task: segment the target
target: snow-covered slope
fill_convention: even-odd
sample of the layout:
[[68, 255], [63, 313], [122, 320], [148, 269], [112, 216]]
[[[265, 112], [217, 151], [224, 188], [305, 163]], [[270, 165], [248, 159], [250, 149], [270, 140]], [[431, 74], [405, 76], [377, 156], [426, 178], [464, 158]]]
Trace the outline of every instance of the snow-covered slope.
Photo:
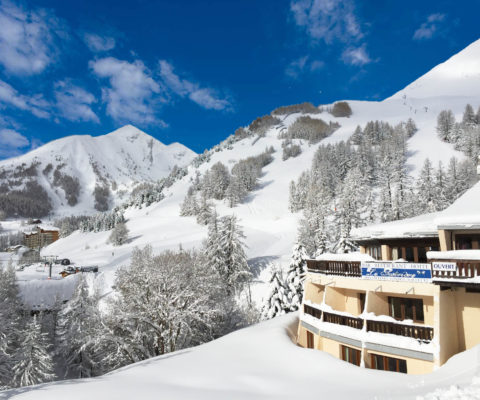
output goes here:
[[[282, 140], [278, 138], [279, 133], [295, 121], [301, 114], [292, 114], [282, 117], [282, 123], [268, 130], [263, 138], [248, 137], [211, 155], [211, 159], [198, 167], [189, 166], [187, 175], [165, 191], [165, 199], [144, 209], [129, 209], [126, 213], [131, 240], [120, 248], [105, 244], [110, 232], [88, 233], [75, 233], [69, 237], [58, 241], [44, 250], [45, 254], [55, 254], [86, 264], [98, 264], [106, 276], [105, 282], [112, 282], [116, 268], [128, 262], [132, 249], [136, 246], [152, 245], [155, 251], [178, 248], [179, 244], [186, 248], [199, 247], [206, 236], [206, 228], [197, 224], [194, 217], [179, 217], [180, 206], [197, 171], [203, 173], [219, 160], [230, 168], [239, 160], [262, 153], [267, 146], [275, 148], [274, 161], [265, 167], [257, 189], [250, 193], [245, 202], [230, 210], [222, 200], [215, 203], [219, 215], [236, 214], [246, 234], [247, 253], [259, 284], [253, 288], [255, 297], [259, 303], [265, 291], [264, 283], [268, 277], [265, 266], [269, 261], [276, 260], [286, 265], [297, 234], [299, 214], [292, 214], [288, 209], [289, 183], [310, 167], [315, 150], [322, 144], [337, 142], [348, 139], [358, 125], [364, 126], [370, 120], [382, 120], [394, 124], [413, 118], [419, 130], [408, 142], [410, 155], [408, 161], [412, 174], [417, 173], [427, 156], [435, 165], [440, 161], [446, 164], [453, 155], [461, 159], [463, 155], [453, 149], [452, 145], [441, 141], [437, 136], [435, 127], [438, 113], [444, 109], [451, 109], [460, 118], [467, 102], [477, 108], [480, 103], [480, 91], [471, 91], [467, 98], [464, 86], [459, 88], [458, 96], [449, 86], [443, 94], [443, 80], [438, 80], [436, 97], [408, 98], [394, 96], [381, 102], [349, 101], [354, 114], [348, 118], [336, 118], [327, 112], [311, 114], [311, 118], [320, 118], [327, 122], [336, 121], [342, 126], [330, 136], [318, 144], [301, 143], [302, 153], [297, 157], [282, 161]], [[480, 41], [461, 52], [461, 56], [447, 61], [452, 69], [461, 68], [463, 59], [474, 58], [480, 62], [480, 55], [477, 51]], [[436, 77], [429, 78], [430, 73], [421, 78], [430, 81]]]
[[415, 376], [360, 368], [337, 359], [322, 351], [299, 348], [294, 342], [298, 316], [290, 314], [236, 332], [209, 343], [135, 364], [98, 378], [58, 382], [8, 391], [3, 394], [5, 398], [42, 400], [73, 399], [159, 399], [179, 400], [270, 399], [298, 399], [307, 398], [330, 399], [420, 399], [424, 397], [433, 399], [478, 398], [480, 391], [480, 346], [454, 357], [432, 374]]
[[[15, 179], [27, 180], [32, 178], [46, 189], [56, 214], [69, 214], [90, 213], [94, 211], [94, 202], [92, 193], [96, 185], [109, 187], [114, 197], [112, 206], [124, 190], [130, 190], [135, 183], [147, 181], [151, 182], [167, 176], [174, 165], [186, 166], [197, 154], [179, 143], [166, 145], [131, 125], [127, 125], [119, 129], [103, 136], [78, 135], [65, 137], [51, 142], [19, 157], [0, 161], [0, 184], [7, 182], [16, 174]], [[56, 169], [63, 175], [79, 178], [80, 192], [77, 204], [72, 207], [67, 204], [64, 191], [60, 185], [53, 182]], [[33, 165], [37, 166], [33, 176], [22, 177], [18, 172], [22, 165], [27, 168]], [[1, 172], [7, 171], [3, 180]], [[18, 189], [22, 185], [16, 185], [11, 188]]]

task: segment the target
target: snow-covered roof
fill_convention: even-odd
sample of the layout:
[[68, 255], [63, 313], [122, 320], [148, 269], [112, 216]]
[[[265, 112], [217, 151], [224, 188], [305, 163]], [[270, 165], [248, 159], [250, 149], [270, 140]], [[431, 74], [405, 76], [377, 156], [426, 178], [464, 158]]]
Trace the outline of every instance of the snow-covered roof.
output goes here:
[[438, 235], [437, 227], [435, 221], [440, 213], [429, 213], [411, 218], [395, 221], [367, 226], [366, 227], [356, 228], [352, 230], [352, 238], [357, 240], [380, 239], [406, 238], [429, 237], [434, 237]]
[[452, 250], [450, 251], [431, 251], [427, 252], [427, 258], [435, 260], [480, 260], [480, 250]]
[[37, 233], [38, 229], [41, 229], [45, 231], [59, 231], [59, 228], [55, 227], [51, 225], [39, 224], [41, 225], [36, 225], [35, 227], [30, 230], [26, 231], [23, 232], [26, 234], [28, 234]]
[[367, 254], [363, 254], [359, 252], [355, 252], [351, 253], [340, 254], [330, 253], [325, 253], [320, 255], [315, 258], [317, 260], [340, 261], [348, 261], [346, 262], [353, 261], [375, 261], [374, 258]]
[[439, 216], [434, 220], [439, 229], [445, 228], [446, 229], [480, 229], [480, 182], [479, 182], [466, 192], [449, 207], [438, 215]]

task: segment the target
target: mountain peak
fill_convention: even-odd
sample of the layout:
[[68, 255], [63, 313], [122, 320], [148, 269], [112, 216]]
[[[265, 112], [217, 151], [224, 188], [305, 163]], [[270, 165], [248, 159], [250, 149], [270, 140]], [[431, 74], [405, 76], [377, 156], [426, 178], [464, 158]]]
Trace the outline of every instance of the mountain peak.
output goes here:
[[418, 98], [441, 97], [445, 96], [452, 97], [470, 97], [480, 92], [480, 39], [474, 42], [461, 51], [435, 67], [421, 77], [410, 84], [402, 90], [393, 95], [390, 99], [397, 99], [405, 96], [409, 98]]

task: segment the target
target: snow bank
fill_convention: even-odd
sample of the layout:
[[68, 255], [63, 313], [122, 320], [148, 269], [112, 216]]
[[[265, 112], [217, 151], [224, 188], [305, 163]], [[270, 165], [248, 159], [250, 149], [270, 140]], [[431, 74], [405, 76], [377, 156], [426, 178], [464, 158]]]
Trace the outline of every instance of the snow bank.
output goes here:
[[371, 399], [375, 397], [388, 398], [414, 399], [418, 396], [429, 396], [430, 392], [446, 393], [453, 384], [466, 391], [480, 365], [478, 347], [453, 358], [443, 367], [429, 375], [414, 376], [360, 368], [344, 362], [320, 351], [300, 348], [294, 344], [298, 316], [290, 314], [236, 332], [207, 344], [190, 349], [180, 351], [132, 365], [98, 378], [66, 381], [13, 390], [4, 393], [5, 398], [43, 400], [86, 399], [166, 399], [170, 400], [278, 399], [320, 398], [325, 399]]
[[442, 227], [449, 228], [447, 227], [462, 228], [472, 228], [476, 225], [480, 225], [480, 182], [479, 182], [466, 192], [449, 207], [439, 214], [438, 218], [435, 219], [435, 223], [439, 226], [440, 230]]

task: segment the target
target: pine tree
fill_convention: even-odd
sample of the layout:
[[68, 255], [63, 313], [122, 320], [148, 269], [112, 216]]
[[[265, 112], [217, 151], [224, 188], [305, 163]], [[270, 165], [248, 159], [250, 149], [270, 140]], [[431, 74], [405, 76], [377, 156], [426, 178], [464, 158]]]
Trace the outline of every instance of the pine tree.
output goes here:
[[220, 233], [220, 224], [216, 210], [214, 210], [208, 225], [208, 234], [207, 239], [204, 246], [204, 250], [206, 261], [211, 268], [216, 271], [220, 274], [223, 272], [225, 263], [225, 255], [224, 250], [222, 247]]
[[413, 119], [409, 118], [407, 121], [406, 125], [405, 123], [405, 128], [407, 135], [408, 138], [412, 137], [418, 130], [418, 129]]
[[262, 308], [261, 315], [261, 320], [267, 320], [291, 311], [289, 305], [286, 286], [281, 269], [275, 265], [271, 265], [271, 276], [269, 280], [269, 286], [270, 292]]
[[417, 200], [418, 198], [417, 210], [420, 212], [431, 212], [435, 211], [435, 189], [434, 172], [430, 160], [427, 158], [424, 163], [417, 180]]
[[453, 112], [450, 110], [444, 110], [439, 113], [437, 120], [437, 131], [439, 136], [443, 141], [452, 142], [451, 134], [455, 124], [455, 118]]
[[302, 245], [297, 243], [293, 247], [291, 259], [286, 280], [286, 286], [287, 306], [289, 311], [295, 311], [299, 309], [302, 302], [303, 294], [303, 285], [306, 274], [306, 259], [308, 258], [305, 249]]
[[241, 203], [247, 194], [244, 187], [238, 178], [235, 176], [230, 179], [230, 182], [226, 190], [225, 195], [227, 202], [228, 206], [231, 208], [235, 207], [237, 204]]
[[12, 373], [14, 360], [12, 355], [18, 346], [22, 332], [21, 307], [19, 296], [19, 291], [16, 279], [16, 273], [11, 262], [5, 270], [0, 269], [0, 387], [6, 388], [12, 384]]
[[181, 205], [180, 216], [190, 216], [197, 215], [198, 213], [198, 206], [196, 198], [194, 191], [189, 189], [189, 190], [183, 201]]
[[48, 351], [50, 346], [48, 342], [48, 334], [41, 331], [41, 326], [35, 315], [27, 325], [23, 335], [23, 339], [14, 355], [15, 364], [13, 368], [14, 379], [13, 377], [14, 386], [26, 386], [33, 385], [53, 380], [55, 376], [53, 369], [53, 362], [52, 357]]
[[220, 218], [219, 237], [219, 241], [220, 245], [223, 250], [223, 266], [220, 274], [224, 281], [229, 292], [233, 293], [243, 287], [245, 283], [251, 279], [251, 274], [250, 269], [247, 263], [247, 258], [244, 249], [245, 245], [243, 241], [245, 237], [240, 227], [238, 226], [236, 217], [232, 215]]
[[476, 124], [476, 116], [472, 106], [468, 103], [465, 108], [462, 120], [462, 124], [465, 126], [474, 125]]
[[128, 239], [129, 231], [125, 223], [118, 223], [113, 229], [109, 237], [108, 242], [114, 245], [115, 246], [120, 246], [126, 243]]
[[202, 195], [201, 202], [198, 208], [197, 219], [197, 223], [203, 225], [207, 225], [211, 217], [212, 211], [212, 205], [207, 199], [205, 192], [202, 192]]
[[57, 337], [61, 353], [65, 361], [67, 369], [65, 374], [74, 377], [81, 378], [97, 375], [100, 371], [97, 356], [95, 349], [96, 343], [99, 338], [98, 331], [101, 325], [98, 306], [98, 294], [94, 292], [91, 296], [88, 282], [84, 275], [80, 273], [76, 288], [72, 297], [62, 308], [59, 314], [58, 319]]

